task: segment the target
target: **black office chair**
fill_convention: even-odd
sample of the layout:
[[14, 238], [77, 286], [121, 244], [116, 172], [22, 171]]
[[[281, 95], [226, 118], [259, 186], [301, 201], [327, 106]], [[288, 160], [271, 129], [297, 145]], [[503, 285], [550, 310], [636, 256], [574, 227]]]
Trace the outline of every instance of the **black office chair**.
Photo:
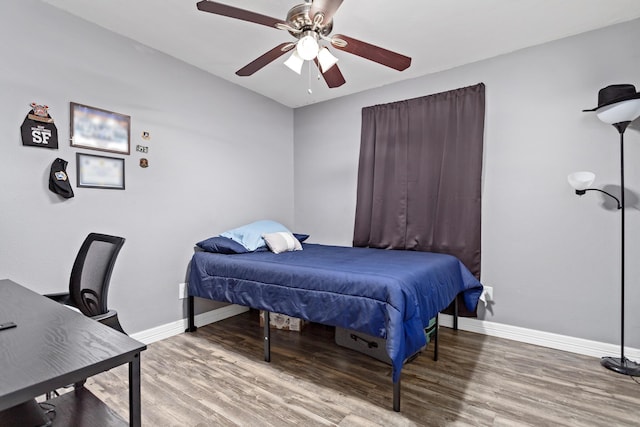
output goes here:
[[107, 296], [112, 271], [117, 257], [125, 241], [125, 238], [95, 233], [90, 233], [83, 243], [75, 260], [71, 273], [69, 285], [69, 292], [44, 295], [59, 302], [79, 309], [83, 314], [117, 330], [124, 333], [118, 319], [117, 312], [107, 308]]
[[[71, 273], [68, 292], [44, 295], [47, 297], [63, 304], [76, 308], [85, 315], [102, 323], [120, 332], [125, 333], [120, 325], [116, 311], [107, 309], [107, 298], [111, 275], [117, 257], [125, 241], [125, 238], [95, 233], [90, 233], [84, 241], [75, 259]], [[49, 421], [34, 398], [24, 403], [0, 412], [0, 425], [14, 425], [13, 420], [21, 420], [20, 425], [51, 425], [40, 421], [41, 420]], [[55, 390], [45, 394], [47, 400], [58, 394]], [[77, 388], [83, 387], [85, 379], [73, 385]], [[25, 424], [29, 418], [34, 417], [30, 424]]]

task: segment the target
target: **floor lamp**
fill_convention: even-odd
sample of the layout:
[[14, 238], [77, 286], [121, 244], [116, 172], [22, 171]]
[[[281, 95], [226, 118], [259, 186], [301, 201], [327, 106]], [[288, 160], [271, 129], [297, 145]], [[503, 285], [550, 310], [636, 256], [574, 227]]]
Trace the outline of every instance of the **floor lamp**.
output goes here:
[[620, 84], [607, 86], [599, 91], [598, 98], [598, 106], [593, 109], [582, 111], [595, 111], [599, 119], [605, 123], [613, 125], [620, 134], [620, 199], [603, 190], [588, 187], [593, 183], [595, 176], [592, 172], [577, 172], [569, 175], [568, 179], [578, 195], [583, 195], [587, 191], [599, 191], [611, 197], [617, 201], [621, 216], [621, 344], [620, 357], [602, 357], [601, 365], [618, 373], [635, 376], [640, 376], [640, 364], [630, 360], [624, 356], [625, 296], [625, 231], [624, 170], [624, 133], [630, 123], [640, 116], [640, 93], [636, 92], [635, 86], [627, 84]]

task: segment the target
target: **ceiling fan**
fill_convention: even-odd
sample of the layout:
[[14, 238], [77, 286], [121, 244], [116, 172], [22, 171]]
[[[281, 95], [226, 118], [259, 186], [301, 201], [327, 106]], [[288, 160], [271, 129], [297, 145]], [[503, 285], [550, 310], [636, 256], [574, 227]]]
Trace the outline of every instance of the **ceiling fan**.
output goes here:
[[296, 42], [285, 42], [268, 51], [236, 72], [237, 76], [250, 76], [289, 51], [294, 51], [284, 64], [299, 74], [305, 61], [313, 61], [319, 69], [325, 81], [330, 88], [335, 88], [344, 84], [345, 80], [336, 63], [338, 59], [321, 43], [325, 41], [336, 49], [350, 53], [400, 71], [404, 70], [410, 66], [411, 58], [389, 50], [340, 34], [329, 36], [333, 28], [333, 17], [344, 0], [310, 0], [290, 8], [285, 21], [209, 0], [204, 0], [197, 3], [198, 10], [251, 22], [286, 31], [296, 38]]

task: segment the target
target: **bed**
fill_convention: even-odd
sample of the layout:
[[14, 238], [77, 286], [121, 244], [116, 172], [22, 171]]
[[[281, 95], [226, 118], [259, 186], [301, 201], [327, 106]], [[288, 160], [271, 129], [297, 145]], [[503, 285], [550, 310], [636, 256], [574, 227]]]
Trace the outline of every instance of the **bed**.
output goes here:
[[[226, 254], [197, 251], [192, 258], [189, 276], [189, 330], [193, 330], [193, 297], [197, 297], [232, 303], [272, 312], [280, 313], [327, 325], [338, 326], [386, 339], [386, 350], [392, 362], [392, 380], [394, 384], [393, 410], [399, 411], [400, 374], [404, 362], [426, 345], [425, 329], [431, 320], [461, 294], [468, 309], [474, 310], [483, 287], [458, 259], [449, 255], [425, 252], [347, 247], [302, 243], [302, 250], [278, 253], [265, 250], [235, 254]], [[265, 337], [268, 343], [268, 318], [265, 322]]]

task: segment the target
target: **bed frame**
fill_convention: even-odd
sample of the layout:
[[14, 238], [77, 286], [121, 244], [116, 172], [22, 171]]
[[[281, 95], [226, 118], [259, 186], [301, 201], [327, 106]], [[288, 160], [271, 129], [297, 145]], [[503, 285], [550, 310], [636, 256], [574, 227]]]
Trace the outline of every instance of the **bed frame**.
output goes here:
[[[264, 310], [264, 324], [263, 331], [264, 341], [264, 360], [269, 363], [271, 359], [270, 350], [270, 312]], [[194, 296], [189, 295], [188, 298], [188, 326], [185, 332], [195, 332], [197, 329], [195, 323]], [[393, 388], [393, 410], [400, 413], [400, 396], [401, 392], [399, 379], [395, 384], [392, 380]], [[434, 336], [434, 349], [433, 360], [438, 361], [438, 339], [439, 317], [440, 316], [436, 315], [435, 331]], [[454, 311], [453, 326], [454, 330], [458, 331], [458, 299], [457, 296], [454, 300]], [[407, 359], [410, 360], [417, 357], [417, 353]]]

